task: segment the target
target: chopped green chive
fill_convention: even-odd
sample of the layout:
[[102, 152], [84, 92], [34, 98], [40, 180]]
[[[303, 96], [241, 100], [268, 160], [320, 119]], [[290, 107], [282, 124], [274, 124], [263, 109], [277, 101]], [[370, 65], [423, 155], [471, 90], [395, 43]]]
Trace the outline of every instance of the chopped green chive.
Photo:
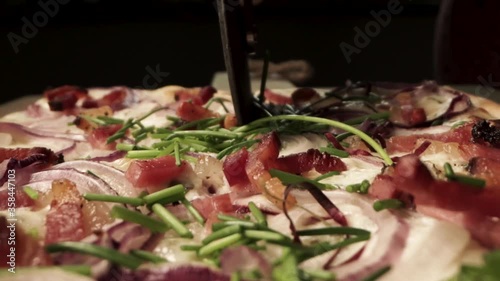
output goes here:
[[319, 150], [322, 152], [328, 153], [328, 154], [342, 158], [345, 158], [350, 156], [349, 152], [331, 147], [321, 147]]
[[341, 173], [338, 171], [333, 171], [326, 173], [315, 178], [314, 181], [318, 181], [318, 182], [324, 179], [328, 178], [332, 176], [338, 175]]
[[297, 231], [297, 235], [302, 236], [328, 235], [370, 235], [370, 232], [363, 229], [348, 227], [324, 227], [326, 228], [310, 229], [309, 229]]
[[182, 237], [187, 238], [191, 238], [194, 236], [193, 235], [185, 225], [169, 211], [161, 205], [157, 203], [155, 203], [152, 207], [153, 212], [164, 222], [168, 225], [169, 225]]
[[39, 196], [38, 192], [30, 187], [31, 186], [25, 186], [23, 189], [23, 190], [28, 196], [29, 197], [34, 200], [37, 200]]
[[361, 280], [364, 281], [374, 281], [376, 280], [389, 271], [390, 271], [391, 267], [389, 265], [378, 270], [371, 275]]
[[344, 189], [348, 192], [354, 193], [355, 192], [363, 194], [365, 194], [368, 192], [370, 185], [369, 181], [368, 180], [364, 180], [361, 183], [357, 184], [353, 184], [346, 186], [346, 189]]
[[243, 237], [240, 233], [236, 233], [220, 239], [212, 242], [204, 246], [199, 249], [198, 254], [200, 256], [206, 256], [211, 254], [217, 251], [221, 250], [239, 242]]
[[451, 128], [454, 129], [460, 127], [468, 122], [464, 121], [459, 121], [455, 123], [454, 123]]
[[175, 162], [176, 166], [180, 166], [181, 164], [180, 150], [179, 143], [178, 141], [174, 141], [174, 150]]
[[370, 235], [359, 235], [352, 237], [344, 240], [340, 242], [334, 244], [324, 243], [319, 243], [304, 251], [301, 257], [301, 261], [303, 261], [318, 255], [337, 249], [345, 247], [349, 245], [368, 240], [370, 239]]
[[203, 246], [199, 245], [181, 245], [180, 248], [181, 250], [186, 251], [197, 251]]
[[285, 253], [283, 258], [282, 258], [280, 263], [273, 268], [272, 274], [273, 280], [278, 281], [301, 281], [300, 276], [298, 265], [297, 257], [291, 253]]
[[375, 202], [374, 202], [373, 206], [374, 210], [378, 212], [386, 209], [396, 209], [404, 207], [404, 203], [401, 201], [397, 199], [386, 199], [384, 200], [379, 200]]
[[258, 208], [254, 202], [250, 202], [248, 205], [250, 211], [257, 222], [258, 223], [264, 226], [267, 226], [266, 216], [262, 213], [262, 211]]
[[182, 200], [181, 198], [181, 203], [185, 206], [188, 211], [194, 218], [194, 219], [202, 225], [204, 225], [205, 221], [205, 220], [201, 214], [198, 211], [191, 203], [190, 201], [185, 198], [183, 198]]
[[63, 252], [75, 252], [83, 254], [91, 255], [96, 257], [108, 260], [113, 263], [118, 265], [132, 269], [135, 269], [141, 265], [142, 261], [134, 256], [127, 254], [125, 254], [113, 249], [95, 245], [81, 242], [60, 242], [62, 243], [53, 244], [46, 246], [46, 251], [50, 253]]
[[207, 244], [219, 239], [229, 236], [236, 233], [241, 233], [243, 229], [241, 225], [231, 225], [214, 232], [213, 232], [205, 238], [202, 242], [203, 244]]
[[157, 150], [130, 150], [132, 151], [128, 151], [126, 157], [129, 158], [143, 159], [154, 158], [160, 155], [161, 153], [161, 151]]
[[445, 176], [448, 177], [454, 176], [455, 174], [453, 170], [451, 165], [447, 162], [444, 164], [444, 168]]
[[166, 259], [163, 258], [154, 254], [153, 253], [148, 251], [138, 250], [136, 250], [138, 249], [130, 251], [130, 252], [132, 255], [142, 260], [147, 261], [154, 263], [159, 263], [166, 262]]
[[279, 178], [282, 182], [282, 183], [287, 185], [290, 184], [300, 184], [306, 182], [311, 184], [321, 189], [325, 189], [326, 185], [322, 183], [320, 183], [314, 180], [311, 180], [301, 176], [289, 173], [274, 169], [270, 169], [269, 172], [271, 176]]
[[445, 175], [448, 180], [458, 182], [475, 188], [479, 188], [481, 189], [485, 187], [486, 186], [486, 182], [484, 179], [478, 178], [473, 177], [465, 175], [461, 175], [455, 174], [450, 164], [445, 162], [444, 167]]
[[245, 230], [244, 232], [244, 236], [248, 238], [260, 240], [272, 241], [281, 242], [287, 241], [290, 239], [282, 234], [275, 232], [264, 230]]
[[149, 229], [153, 232], [158, 233], [165, 233], [168, 229], [167, 225], [160, 221], [148, 216], [138, 212], [130, 210], [120, 206], [114, 206], [111, 211], [111, 217], [118, 218], [141, 225]]
[[238, 221], [247, 222], [247, 221], [233, 216], [222, 214], [218, 214], [217, 216], [219, 220], [224, 221]]
[[161, 190], [150, 194], [143, 197], [142, 200], [148, 205], [150, 205], [154, 203], [167, 204], [179, 201], [183, 199], [185, 194], [185, 189], [183, 185], [182, 184], [178, 184]]
[[133, 206], [140, 206], [145, 204], [144, 200], [140, 198], [135, 197], [131, 197], [119, 196], [102, 194], [90, 193], [85, 193], [83, 196], [86, 200], [91, 201], [95, 201], [112, 202], [116, 203], [127, 204]]
[[97, 118], [100, 120], [104, 121], [107, 124], [123, 124], [124, 122], [124, 120], [111, 117], [105, 116], [98, 116]]

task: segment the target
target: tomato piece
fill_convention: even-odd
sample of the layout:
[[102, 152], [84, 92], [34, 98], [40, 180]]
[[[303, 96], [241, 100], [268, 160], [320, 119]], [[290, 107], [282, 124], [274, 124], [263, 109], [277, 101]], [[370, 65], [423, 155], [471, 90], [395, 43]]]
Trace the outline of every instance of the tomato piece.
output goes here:
[[187, 164], [182, 160], [180, 167], [176, 165], [175, 156], [167, 155], [158, 158], [145, 160], [136, 160], [131, 163], [125, 174], [128, 181], [138, 188], [155, 187], [164, 186], [181, 175], [186, 168]]

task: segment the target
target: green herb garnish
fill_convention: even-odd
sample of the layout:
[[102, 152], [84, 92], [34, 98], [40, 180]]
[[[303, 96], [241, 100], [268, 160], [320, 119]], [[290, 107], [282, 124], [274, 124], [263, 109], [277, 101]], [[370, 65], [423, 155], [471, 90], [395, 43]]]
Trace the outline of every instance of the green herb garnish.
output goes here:
[[376, 212], [381, 211], [387, 209], [396, 209], [404, 207], [404, 203], [401, 201], [397, 199], [386, 199], [382, 200], [379, 200], [374, 202], [373, 207]]

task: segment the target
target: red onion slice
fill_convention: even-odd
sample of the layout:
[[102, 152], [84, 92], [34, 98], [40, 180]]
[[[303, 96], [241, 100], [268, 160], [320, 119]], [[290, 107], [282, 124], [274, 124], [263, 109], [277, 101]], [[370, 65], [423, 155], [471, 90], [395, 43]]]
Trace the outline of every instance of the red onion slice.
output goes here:
[[264, 281], [271, 278], [272, 268], [269, 262], [257, 251], [246, 246], [237, 246], [235, 247], [231, 247], [223, 250], [220, 256], [221, 270], [226, 274], [230, 275], [234, 272], [246, 272], [258, 269], [263, 276]]
[[20, 136], [21, 135], [25, 135], [35, 137], [53, 138], [77, 141], [85, 141], [85, 137], [81, 134], [63, 133], [58, 132], [41, 130], [34, 128], [30, 128], [19, 124], [7, 122], [0, 122], [0, 132], [3, 132]]
[[86, 193], [95, 193], [116, 195], [116, 192], [105, 182], [88, 174], [85, 174], [73, 169], [57, 169], [55, 170], [48, 170], [35, 173], [31, 175], [28, 182], [18, 183], [18, 185], [23, 184], [29, 184], [34, 189], [43, 193], [48, 192], [51, 188], [52, 181], [65, 178], [73, 182], [81, 194]]
[[368, 217], [372, 218], [379, 228], [372, 234], [361, 255], [356, 261], [337, 267], [333, 269], [338, 279], [344, 281], [354, 281], [363, 279], [384, 267], [390, 265], [399, 260], [405, 246], [409, 231], [409, 227], [407, 223], [389, 211], [384, 211], [378, 212], [374, 211], [371, 202], [360, 196], [343, 192], [330, 192], [329, 194], [332, 200], [336, 202], [347, 202], [359, 206]]
[[121, 196], [125, 196], [134, 197], [139, 195], [139, 190], [133, 187], [131, 183], [126, 179], [123, 172], [117, 169], [107, 165], [96, 162], [91, 161], [79, 160], [61, 163], [57, 165], [52, 168], [56, 170], [65, 169], [73, 169], [86, 174], [88, 170], [89, 171], [94, 174], [109, 185], [117, 194]]

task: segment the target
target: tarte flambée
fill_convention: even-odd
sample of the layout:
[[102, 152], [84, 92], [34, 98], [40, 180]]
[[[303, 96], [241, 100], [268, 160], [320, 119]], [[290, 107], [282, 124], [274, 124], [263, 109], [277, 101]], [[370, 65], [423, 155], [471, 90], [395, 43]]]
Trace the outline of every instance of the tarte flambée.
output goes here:
[[259, 107], [269, 116], [238, 127], [229, 95], [211, 87], [193, 88], [170, 86], [154, 90], [140, 90], [123, 87], [83, 89], [75, 86], [65, 86], [45, 91], [43, 97], [22, 111], [8, 114], [0, 118], [0, 244], [1, 278], [8, 280], [212, 280], [467, 280], [498, 280], [500, 237], [500, 131], [500, 106], [494, 102], [427, 81], [421, 84], [398, 87], [364, 83], [349, 84], [345, 88], [323, 91], [307, 88], [284, 90], [266, 90]]

